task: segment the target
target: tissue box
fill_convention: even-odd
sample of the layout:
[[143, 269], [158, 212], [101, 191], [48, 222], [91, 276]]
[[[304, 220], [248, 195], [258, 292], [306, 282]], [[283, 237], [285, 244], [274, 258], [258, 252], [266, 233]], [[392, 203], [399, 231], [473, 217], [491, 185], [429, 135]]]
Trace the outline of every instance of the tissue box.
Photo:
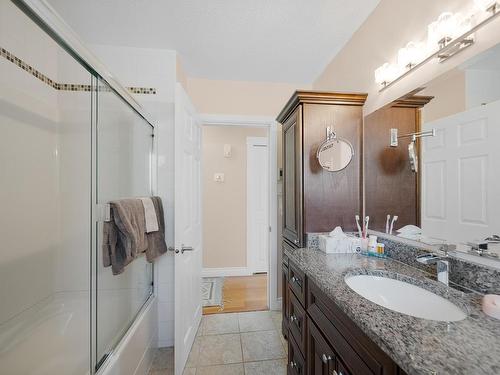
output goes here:
[[333, 237], [326, 235], [321, 235], [317, 238], [319, 239], [319, 249], [327, 253], [354, 253], [353, 249], [352, 242], [355, 238], [351, 237]]

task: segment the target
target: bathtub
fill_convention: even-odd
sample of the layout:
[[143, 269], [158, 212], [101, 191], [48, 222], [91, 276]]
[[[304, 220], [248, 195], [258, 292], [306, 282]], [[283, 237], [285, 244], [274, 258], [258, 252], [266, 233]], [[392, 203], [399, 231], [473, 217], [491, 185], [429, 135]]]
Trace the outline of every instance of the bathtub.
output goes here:
[[[90, 330], [88, 293], [59, 293], [27, 310], [0, 326], [0, 373], [7, 375], [90, 375]], [[152, 296], [139, 313], [133, 324], [100, 368], [98, 374], [107, 375], [143, 375], [147, 373], [152, 360], [152, 348], [156, 340], [156, 298]]]
[[88, 293], [57, 294], [27, 310], [0, 326], [0, 373], [8, 375], [28, 375], [89, 374], [90, 336]]

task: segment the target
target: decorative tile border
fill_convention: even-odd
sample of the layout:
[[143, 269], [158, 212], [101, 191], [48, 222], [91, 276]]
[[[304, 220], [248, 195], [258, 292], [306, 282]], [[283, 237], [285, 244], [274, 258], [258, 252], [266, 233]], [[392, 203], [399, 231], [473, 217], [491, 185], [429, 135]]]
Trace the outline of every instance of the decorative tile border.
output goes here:
[[[0, 56], [3, 57], [27, 72], [36, 78], [57, 90], [66, 91], [91, 91], [91, 85], [81, 84], [76, 84], [58, 83], [53, 80], [38, 70], [34, 68], [16, 56], [5, 49], [0, 47]], [[156, 88], [140, 87], [127, 87], [127, 90], [131, 93], [135, 94], [156, 95]], [[110, 91], [107, 86], [100, 87], [100, 91]]]

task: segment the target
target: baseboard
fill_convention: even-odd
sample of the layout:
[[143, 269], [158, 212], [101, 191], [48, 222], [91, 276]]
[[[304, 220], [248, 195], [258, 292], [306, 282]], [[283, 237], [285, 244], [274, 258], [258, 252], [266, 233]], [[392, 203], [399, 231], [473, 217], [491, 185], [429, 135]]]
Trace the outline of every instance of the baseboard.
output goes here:
[[202, 273], [202, 277], [216, 277], [237, 276], [248, 276], [252, 274], [247, 267], [226, 267], [224, 268], [203, 268]]

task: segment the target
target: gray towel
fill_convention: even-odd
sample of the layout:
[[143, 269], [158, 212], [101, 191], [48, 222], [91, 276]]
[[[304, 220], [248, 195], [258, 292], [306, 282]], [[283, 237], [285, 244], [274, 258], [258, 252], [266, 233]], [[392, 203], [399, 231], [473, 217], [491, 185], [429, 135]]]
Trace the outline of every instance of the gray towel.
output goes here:
[[158, 225], [158, 231], [148, 233], [147, 235], [148, 247], [146, 251], [146, 257], [149, 263], [153, 263], [154, 259], [167, 252], [167, 247], [165, 241], [165, 230], [164, 213], [161, 198], [156, 196], [150, 198], [153, 203], [157, 217]]
[[145, 252], [146, 258], [148, 262], [152, 263], [154, 259], [167, 252], [167, 247], [165, 241], [165, 230], [164, 215], [161, 198], [157, 197], [151, 197], [157, 217], [159, 229], [157, 232], [146, 233], [146, 228], [144, 207], [140, 199], [126, 199], [110, 202], [110, 222], [104, 222], [102, 247], [103, 255], [103, 263], [104, 267], [112, 266], [112, 271], [114, 275], [121, 274], [126, 266], [136, 258], [141, 253]]
[[146, 251], [148, 247], [148, 240], [146, 236], [146, 231], [144, 209], [141, 200], [137, 199], [124, 199], [110, 202], [110, 221], [104, 223], [103, 230], [103, 242], [102, 246], [103, 254], [103, 262], [104, 266], [111, 266], [114, 275], [122, 273], [125, 267], [139, 254]]

